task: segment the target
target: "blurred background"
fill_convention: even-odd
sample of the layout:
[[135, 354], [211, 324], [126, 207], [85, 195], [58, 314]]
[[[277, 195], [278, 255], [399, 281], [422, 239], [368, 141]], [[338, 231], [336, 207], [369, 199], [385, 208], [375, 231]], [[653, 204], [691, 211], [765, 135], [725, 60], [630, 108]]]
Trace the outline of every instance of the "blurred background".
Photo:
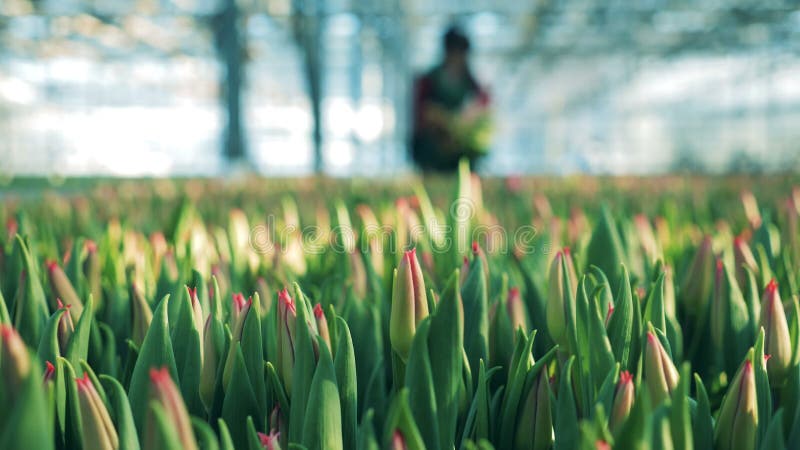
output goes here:
[[471, 39], [471, 70], [492, 99], [491, 151], [477, 166], [486, 175], [587, 173], [754, 172], [800, 169], [800, 10], [795, 0], [328, 0], [0, 0], [0, 176], [37, 175], [109, 175], [113, 176], [222, 175], [232, 167], [248, 166], [262, 175], [328, 174], [334, 176], [382, 176], [411, 172], [413, 165], [408, 155], [414, 77], [441, 59], [441, 36], [450, 24], [457, 23]]

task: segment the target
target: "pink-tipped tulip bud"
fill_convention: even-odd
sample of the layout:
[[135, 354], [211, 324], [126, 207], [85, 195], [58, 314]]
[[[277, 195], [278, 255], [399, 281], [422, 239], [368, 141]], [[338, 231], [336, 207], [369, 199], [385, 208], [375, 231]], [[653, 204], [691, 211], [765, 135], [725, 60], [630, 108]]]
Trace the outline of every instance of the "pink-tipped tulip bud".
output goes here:
[[719, 450], [742, 450], [754, 448], [758, 416], [755, 377], [751, 361], [747, 359], [736, 374], [722, 402], [716, 424], [714, 439], [714, 449]]
[[422, 273], [416, 255], [415, 249], [406, 252], [394, 274], [390, 323], [390, 341], [392, 347], [402, 360], [406, 361], [418, 325], [428, 314], [428, 302]]
[[636, 228], [640, 243], [642, 249], [649, 262], [653, 262], [657, 260], [659, 256], [659, 250], [658, 245], [653, 228], [648, 218], [644, 214], [640, 214], [634, 217], [634, 224]]
[[64, 305], [60, 299], [57, 299], [58, 310], [66, 310], [66, 312], [62, 314], [59, 320], [57, 328], [57, 339], [59, 344], [59, 348], [62, 354], [66, 354], [67, 345], [74, 331], [74, 325], [72, 317], [69, 311], [71, 309], [71, 305]]
[[689, 268], [684, 277], [680, 290], [680, 296], [688, 313], [694, 317], [698, 317], [706, 306], [710, 298], [712, 288], [714, 264], [714, 256], [712, 246], [712, 240], [710, 236], [706, 236], [700, 245]]
[[390, 450], [408, 450], [408, 445], [407, 447], [406, 441], [403, 435], [399, 430], [395, 430], [392, 435]]
[[282, 450], [279, 442], [280, 432], [271, 432], [268, 434], [257, 432], [260, 444], [262, 449], [267, 450]]
[[43, 376], [43, 384], [46, 384], [54, 380], [55, 374], [55, 366], [49, 361], [45, 361], [45, 368]]
[[317, 303], [315, 306], [313, 311], [317, 329], [318, 333], [322, 338], [325, 342], [331, 351], [331, 346], [330, 337], [327, 320], [323, 310], [321, 304]]
[[83, 307], [78, 295], [75, 290], [70, 281], [60, 266], [53, 260], [47, 262], [48, 276], [51, 288], [55, 296], [63, 301], [64, 304], [70, 306], [69, 312], [74, 320], [78, 319], [82, 313]]
[[278, 294], [277, 337], [277, 369], [282, 380], [287, 393], [291, 392], [292, 373], [295, 359], [294, 350], [294, 342], [296, 334], [297, 316], [296, 307], [293, 300], [289, 295], [288, 291], [285, 289]]
[[745, 215], [750, 225], [751, 229], [755, 230], [761, 226], [762, 220], [757, 201], [752, 192], [747, 190], [741, 192], [741, 199]]
[[141, 291], [134, 282], [131, 287], [130, 294], [131, 313], [132, 321], [131, 337], [133, 341], [137, 346], [141, 346], [152, 320], [152, 311], [149, 305]]
[[76, 379], [81, 421], [83, 449], [112, 450], [119, 448], [119, 441], [118, 436], [105, 405], [87, 374], [82, 377]]
[[[186, 406], [180, 392], [173, 381], [167, 368], [164, 367], [160, 369], [150, 368], [150, 400], [163, 408], [165, 416], [178, 439], [183, 449], [194, 450], [198, 448]], [[144, 441], [147, 445], [155, 443], [151, 440], [156, 436], [155, 429], [146, 430], [145, 435], [151, 438]], [[148, 417], [146, 427], [156, 426], [153, 417]], [[145, 444], [144, 448], [150, 448]]]
[[779, 294], [777, 284], [774, 279], [769, 282], [762, 299], [760, 319], [760, 325], [765, 330], [764, 353], [771, 355], [767, 363], [767, 370], [771, 386], [782, 386], [789, 369], [792, 364], [792, 344], [785, 312]]
[[529, 327], [526, 309], [520, 294], [519, 288], [513, 287], [509, 289], [508, 299], [506, 305], [507, 312], [510, 319], [511, 326], [514, 333], [514, 337], [516, 340], [516, 330], [521, 328], [525, 333], [529, 333]]
[[609, 426], [612, 432], [617, 431], [625, 421], [630, 413], [635, 397], [635, 390], [632, 375], [627, 371], [620, 372], [619, 380], [616, 387], [609, 422]]
[[0, 324], [0, 368], [2, 368], [2, 374], [3, 380], [2, 385], [12, 397], [18, 392], [24, 380], [28, 375], [31, 369], [31, 363], [27, 348], [16, 330], [10, 326], [6, 325]]
[[666, 352], [659, 339], [652, 331], [648, 331], [646, 341], [644, 359], [644, 382], [648, 389], [651, 399], [655, 405], [661, 404], [664, 400], [668, 398], [677, 385], [679, 374], [672, 361]]
[[[574, 274], [570, 268], [572, 264], [568, 248], [558, 252], [550, 266], [547, 300], [546, 307], [546, 320], [547, 328], [551, 338], [564, 349], [569, 348], [566, 330], [568, 320], [567, 316], [568, 312], [574, 318], [575, 311], [573, 283], [572, 278]], [[564, 289], [572, 289], [572, 295]], [[567, 304], [571, 298], [571, 304]]]
[[745, 239], [741, 235], [734, 238], [733, 248], [734, 252], [735, 270], [736, 279], [741, 289], [746, 287], [748, 278], [747, 273], [748, 268], [755, 276], [759, 273], [759, 269], [753, 254]]
[[524, 399], [517, 421], [516, 432], [514, 438], [514, 449], [521, 449], [544, 450], [551, 447], [553, 431], [552, 424], [552, 417], [549, 388], [549, 383], [546, 370], [542, 370], [530, 386]]
[[241, 340], [244, 323], [248, 314], [252, 307], [252, 296], [245, 300], [243, 294], [237, 293], [232, 295], [231, 324], [233, 338], [237, 341]]

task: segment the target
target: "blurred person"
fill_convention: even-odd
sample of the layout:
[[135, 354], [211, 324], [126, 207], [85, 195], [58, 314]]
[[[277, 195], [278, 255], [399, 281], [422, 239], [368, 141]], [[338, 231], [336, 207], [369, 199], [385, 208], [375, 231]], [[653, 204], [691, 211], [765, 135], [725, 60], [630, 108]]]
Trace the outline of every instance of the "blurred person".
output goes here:
[[411, 151], [414, 162], [423, 170], [454, 171], [462, 157], [468, 158], [472, 167], [478, 159], [487, 153], [490, 135], [489, 94], [478, 84], [469, 67], [470, 40], [458, 27], [451, 26], [443, 36], [444, 59], [429, 71], [415, 80], [413, 106], [413, 133], [411, 143]]

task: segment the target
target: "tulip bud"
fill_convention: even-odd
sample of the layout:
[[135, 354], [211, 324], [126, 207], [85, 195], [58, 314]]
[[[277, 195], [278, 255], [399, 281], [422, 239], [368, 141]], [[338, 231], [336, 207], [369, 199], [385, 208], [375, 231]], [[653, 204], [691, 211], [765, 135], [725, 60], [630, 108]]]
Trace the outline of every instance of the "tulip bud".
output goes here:
[[712, 288], [714, 256], [712, 246], [712, 240], [710, 236], [706, 236], [703, 240], [685, 276], [679, 292], [682, 300], [689, 314], [696, 317], [700, 315], [707, 303], [710, 297]]
[[[285, 419], [280, 408], [280, 404], [276, 404], [272, 411], [270, 415], [269, 421], [270, 427], [270, 434], [276, 436], [276, 443], [281, 441], [281, 436], [287, 436], [287, 424]], [[285, 437], [283, 441], [285, 445], [286, 441]]]
[[330, 351], [331, 349], [331, 345], [329, 332], [327, 320], [324, 314], [321, 304], [317, 303], [315, 306], [313, 311], [318, 333], [326, 343]]
[[[548, 291], [546, 307], [546, 322], [548, 331], [552, 339], [563, 348], [569, 348], [566, 331], [567, 323], [567, 306], [573, 318], [575, 313], [574, 294], [577, 289], [572, 289], [574, 275], [571, 268], [571, 258], [567, 248], [557, 253], [550, 267]], [[565, 285], [572, 290], [572, 295], [564, 291]], [[569, 299], [573, 299], [570, 305], [565, 304]]]
[[259, 277], [256, 282], [256, 291], [259, 295], [260, 305], [261, 311], [264, 316], [268, 315], [273, 305], [273, 295], [271, 295], [272, 290], [270, 289], [269, 285], [263, 277]]
[[616, 387], [609, 422], [609, 427], [613, 433], [620, 428], [627, 418], [631, 410], [635, 396], [634, 386], [631, 373], [627, 371], [620, 372], [619, 380]]
[[252, 306], [252, 297], [249, 297], [246, 302], [242, 293], [237, 293], [232, 296], [233, 303], [231, 311], [231, 325], [233, 338], [237, 341], [241, 340], [241, 338], [245, 320]]
[[277, 370], [282, 379], [285, 388], [287, 392], [291, 392], [292, 373], [295, 359], [294, 352], [294, 346], [297, 317], [296, 308], [293, 300], [289, 295], [288, 291], [285, 289], [278, 294], [277, 355]]
[[[187, 285], [187, 290], [191, 306], [193, 319], [195, 327], [199, 334], [200, 340], [201, 342], [203, 339], [204, 327], [203, 314], [201, 305], [198, 296], [196, 287], [190, 289]], [[202, 348], [201, 350], [201, 359], [202, 357]]]
[[463, 287], [468, 277], [470, 265], [470, 262], [468, 257], [464, 255], [461, 268], [459, 274], [459, 287]]
[[2, 370], [3, 385], [8, 393], [14, 394], [18, 392], [25, 378], [31, 370], [30, 356], [26, 347], [20, 336], [15, 329], [7, 325], [0, 324], [0, 366]]
[[[164, 367], [160, 369], [150, 368], [150, 399], [163, 408], [165, 416], [184, 450], [197, 450], [197, 445], [187, 409], [180, 393], [173, 381], [167, 368]], [[145, 431], [146, 438], [144, 448], [152, 448], [156, 438], [154, 418], [152, 414], [148, 414]]]
[[202, 354], [203, 356], [200, 383], [200, 395], [204, 405], [210, 410], [213, 400], [220, 354], [219, 356], [214, 339], [214, 334], [211, 328], [213, 319], [213, 315], [209, 314], [206, 320], [203, 330], [203, 345]]
[[262, 449], [269, 450], [282, 450], [279, 441], [280, 432], [271, 432], [268, 434], [257, 432], [260, 444]]
[[45, 370], [43, 376], [43, 384], [46, 384], [54, 379], [55, 373], [55, 366], [49, 361], [45, 361]]
[[510, 288], [506, 305], [507, 312], [510, 319], [511, 325], [514, 332], [514, 337], [516, 340], [516, 332], [520, 327], [526, 334], [529, 330], [527, 312], [524, 304], [521, 298], [519, 288], [515, 287]]
[[644, 363], [644, 381], [649, 391], [651, 399], [654, 405], [658, 405], [668, 398], [678, 383], [678, 372], [670, 358], [667, 354], [660, 341], [653, 331], [647, 332], [647, 341], [645, 346]]
[[727, 323], [727, 309], [729, 306], [728, 289], [725, 283], [724, 265], [721, 259], [717, 259], [715, 272], [714, 287], [711, 306], [711, 314], [710, 323], [712, 341], [715, 349], [720, 350], [725, 348], [725, 335]]
[[365, 266], [360, 252], [354, 251], [349, 253], [350, 269], [351, 267], [350, 278], [355, 293], [358, 298], [364, 298], [367, 293], [367, 276]]
[[395, 430], [392, 436], [390, 450], [408, 450], [408, 445], [407, 447], [406, 441], [400, 430]]
[[80, 317], [83, 307], [78, 295], [75, 290], [70, 281], [64, 272], [55, 261], [47, 261], [49, 279], [52, 290], [56, 297], [61, 299], [66, 305], [70, 306], [70, 313], [75, 321]]
[[416, 255], [415, 249], [406, 252], [394, 274], [393, 290], [390, 320], [390, 339], [392, 347], [402, 360], [406, 361], [417, 326], [428, 314], [428, 304], [423, 277]]
[[88, 240], [84, 243], [87, 255], [83, 266], [83, 270], [87, 280], [90, 293], [91, 293], [95, 310], [102, 301], [101, 276], [102, 270], [98, 254], [97, 253], [97, 246], [95, 242], [90, 240]]
[[654, 231], [647, 217], [642, 214], [640, 214], [634, 217], [634, 222], [640, 242], [641, 247], [649, 262], [653, 262], [657, 260], [659, 256], [658, 244], [655, 235]]
[[675, 289], [673, 271], [672, 267], [668, 265], [663, 266], [664, 272], [664, 304], [665, 312], [668, 318], [676, 318], [676, 308]]
[[741, 195], [741, 199], [745, 215], [750, 225], [753, 230], [757, 229], [761, 226], [762, 220], [757, 201], [755, 197], [751, 191], [742, 191]]
[[759, 269], [752, 251], [743, 237], [738, 236], [734, 238], [733, 248], [734, 252], [735, 270], [735, 276], [740, 288], [744, 290], [747, 285], [747, 268], [756, 275], [759, 273]]
[[514, 441], [514, 449], [522, 449], [543, 450], [549, 448], [552, 441], [552, 419], [549, 388], [549, 381], [545, 370], [541, 370], [529, 388], [521, 406], [521, 411], [518, 417]]
[[786, 317], [775, 280], [769, 282], [762, 299], [760, 319], [760, 326], [764, 328], [765, 335], [764, 348], [765, 353], [771, 356], [767, 363], [767, 370], [771, 386], [781, 386], [786, 375], [792, 363], [792, 345]]
[[152, 312], [150, 307], [137, 285], [134, 282], [131, 286], [130, 297], [132, 324], [131, 335], [132, 341], [140, 347], [152, 321]]
[[64, 309], [68, 312], [61, 315], [57, 328], [57, 339], [59, 344], [59, 348], [63, 355], [66, 351], [67, 345], [74, 331], [74, 326], [72, 318], [69, 312], [71, 305], [64, 305], [60, 299], [57, 299], [57, 305], [59, 310]]
[[751, 361], [748, 358], [740, 368], [729, 387], [723, 400], [717, 420], [714, 438], [714, 446], [716, 450], [742, 450], [754, 448], [758, 416], [755, 377]]
[[118, 436], [105, 405], [100, 397], [87, 373], [83, 377], [76, 380], [80, 411], [83, 448], [87, 449], [112, 450], [119, 448], [119, 441]]

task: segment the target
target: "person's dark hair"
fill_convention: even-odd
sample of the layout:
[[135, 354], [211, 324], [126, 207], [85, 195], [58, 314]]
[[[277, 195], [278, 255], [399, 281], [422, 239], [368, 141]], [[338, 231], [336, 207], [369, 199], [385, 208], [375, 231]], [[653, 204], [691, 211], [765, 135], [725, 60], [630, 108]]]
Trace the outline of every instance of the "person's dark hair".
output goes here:
[[467, 52], [470, 48], [470, 41], [464, 32], [458, 26], [451, 26], [444, 35], [443, 40], [444, 48], [446, 52], [459, 51]]

